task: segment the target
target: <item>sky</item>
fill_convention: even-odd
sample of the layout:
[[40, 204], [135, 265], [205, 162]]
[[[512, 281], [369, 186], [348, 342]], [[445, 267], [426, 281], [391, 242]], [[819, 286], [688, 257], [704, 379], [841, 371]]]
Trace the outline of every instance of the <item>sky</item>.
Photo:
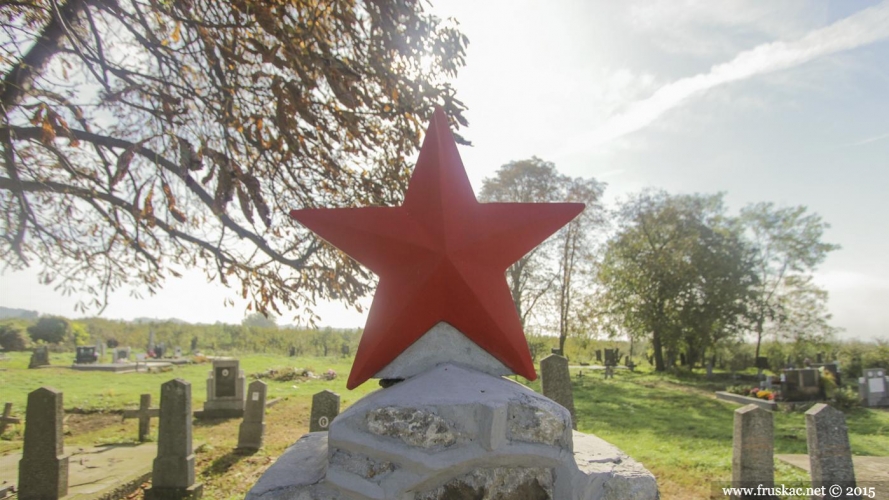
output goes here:
[[[504, 163], [536, 156], [555, 163], [561, 173], [607, 181], [606, 202], [610, 204], [649, 186], [675, 193], [724, 193], [732, 213], [750, 203], [773, 202], [780, 206], [805, 205], [831, 225], [822, 239], [841, 245], [816, 271], [816, 282], [829, 291], [832, 324], [843, 329], [840, 338], [889, 339], [889, 18], [889, 2], [808, 1], [760, 2], [734, 1], [508, 1], [434, 0], [432, 11], [441, 18], [454, 17], [470, 40], [465, 66], [455, 82], [458, 97], [467, 105], [469, 126], [460, 131], [474, 146], [459, 149], [475, 190]], [[193, 322], [240, 322], [244, 315], [244, 302], [224, 309], [223, 300], [237, 297], [236, 291], [210, 284], [197, 274], [168, 280], [162, 294], [138, 301], [122, 291], [102, 314], [108, 318], [175, 317]], [[0, 305], [74, 317], [77, 297], [65, 297], [37, 283], [36, 270], [0, 275]], [[362, 327], [365, 316], [338, 304], [320, 305], [321, 326]]]

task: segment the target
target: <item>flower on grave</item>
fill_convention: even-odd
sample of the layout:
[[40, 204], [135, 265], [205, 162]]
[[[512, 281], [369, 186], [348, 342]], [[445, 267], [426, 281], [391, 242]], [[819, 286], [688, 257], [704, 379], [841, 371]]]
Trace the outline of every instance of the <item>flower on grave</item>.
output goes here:
[[328, 369], [328, 371], [322, 377], [326, 380], [334, 380], [337, 376], [336, 372], [332, 369]]
[[774, 401], [776, 396], [775, 393], [770, 393], [768, 396], [768, 400], [770, 401]]
[[773, 397], [773, 395], [772, 391], [766, 390], [761, 390], [756, 393], [757, 398], [769, 400], [772, 395]]
[[757, 388], [751, 388], [749, 392], [750, 395], [754, 397], [758, 397], [757, 396], [760, 391], [760, 388], [756, 387]]

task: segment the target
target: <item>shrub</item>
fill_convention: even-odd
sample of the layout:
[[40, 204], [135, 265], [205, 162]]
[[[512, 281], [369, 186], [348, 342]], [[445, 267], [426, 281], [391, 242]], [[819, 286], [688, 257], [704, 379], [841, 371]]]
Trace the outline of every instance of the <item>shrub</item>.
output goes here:
[[833, 399], [834, 401], [834, 407], [845, 412], [852, 410], [860, 406], [860, 401], [858, 392], [851, 388], [843, 388], [835, 391]]
[[13, 321], [0, 324], [0, 347], [5, 351], [24, 351], [30, 348], [32, 342], [26, 332], [26, 327], [20, 322]]

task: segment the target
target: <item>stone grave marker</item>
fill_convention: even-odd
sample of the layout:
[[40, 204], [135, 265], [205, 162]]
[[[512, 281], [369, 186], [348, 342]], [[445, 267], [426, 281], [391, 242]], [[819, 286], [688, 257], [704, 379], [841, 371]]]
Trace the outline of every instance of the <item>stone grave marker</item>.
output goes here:
[[195, 458], [192, 447], [191, 384], [183, 379], [174, 379], [161, 385], [161, 393], [157, 457], [154, 461], [152, 472], [152, 487], [145, 492], [145, 500], [194, 499], [201, 498], [203, 485], [195, 482]]
[[151, 329], [149, 333], [149, 337], [148, 342], [146, 347], [146, 351], [147, 353], [151, 353], [155, 350], [156, 346], [155, 337], [155, 333], [153, 329]]
[[340, 413], [340, 396], [332, 391], [325, 390], [313, 395], [312, 402], [310, 426], [309, 432], [327, 431], [332, 421]]
[[124, 410], [123, 415], [123, 419], [132, 418], [139, 418], [138, 435], [139, 442], [146, 442], [150, 433], [150, 424], [151, 418], [155, 418], [159, 417], [159, 408], [151, 408], [151, 394], [142, 394], [140, 397], [140, 406], [138, 410]]
[[174, 350], [174, 354], [175, 358], [181, 358], [182, 356], [182, 349], [180, 346], [176, 346]]
[[35, 499], [58, 499], [68, 494], [68, 457], [64, 455], [63, 430], [63, 393], [47, 387], [42, 387], [28, 394], [23, 453], [19, 466], [18, 498], [22, 500]]
[[566, 358], [557, 354], [551, 354], [540, 361], [541, 383], [543, 395], [554, 401], [569, 410], [572, 421], [572, 427], [576, 429], [576, 420], [573, 397], [573, 391], [571, 383], [568, 361]]
[[262, 447], [265, 427], [264, 421], [267, 390], [267, 384], [260, 380], [257, 380], [250, 383], [247, 390], [247, 398], [245, 408], [244, 418], [239, 428], [238, 444], [236, 448], [250, 450], [257, 450]]
[[207, 397], [203, 411], [199, 416], [203, 418], [238, 418], [243, 417], [245, 397], [245, 374], [239, 367], [239, 359], [213, 359], [213, 366], [208, 375], [207, 384]]
[[[840, 485], [844, 492], [847, 487], [855, 487], [856, 483], [848, 434], [848, 430], [843, 412], [824, 404], [817, 404], [805, 413], [807, 434], [807, 444], [810, 463], [810, 472], [813, 488], [828, 487], [835, 485]], [[851, 498], [844, 496], [837, 496], [837, 498]]]
[[112, 356], [113, 356], [112, 363], [117, 363], [129, 361], [131, 351], [129, 347], [119, 348], [120, 347], [113, 349]]
[[98, 356], [96, 352], [96, 348], [93, 346], [76, 346], [75, 364], [89, 364], [97, 362]]
[[783, 390], [786, 401], [801, 401], [817, 399], [821, 393], [820, 380], [820, 374], [818, 370], [813, 368], [807, 368], [803, 369], [798, 369], [784, 370], [784, 385]]
[[595, 351], [596, 353], [596, 358], [597, 362], [602, 362], [603, 360], [602, 355], [602, 351], [603, 350], [599, 349]]
[[864, 369], [864, 376], [859, 379], [859, 394], [864, 406], [873, 407], [889, 406], [889, 377], [886, 376], [886, 371], [880, 368]]
[[28, 368], [36, 368], [42, 366], [46, 366], [50, 365], [48, 349], [46, 346], [37, 346], [32, 353], [29, 364]]
[[734, 411], [732, 470], [732, 487], [750, 487], [755, 488], [760, 485], [764, 487], [774, 487], [774, 455], [773, 444], [774, 426], [772, 413], [753, 404], [749, 404]]
[[17, 424], [21, 422], [20, 418], [12, 417], [11, 413], [13, 404], [10, 402], [4, 403], [4, 408], [2, 416], [0, 416], [0, 436], [4, 433], [6, 429], [9, 424]]

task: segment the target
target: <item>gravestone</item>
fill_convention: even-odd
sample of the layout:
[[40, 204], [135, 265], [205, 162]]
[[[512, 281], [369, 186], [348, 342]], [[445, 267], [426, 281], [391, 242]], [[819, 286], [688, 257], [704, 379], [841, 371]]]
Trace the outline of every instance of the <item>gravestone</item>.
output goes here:
[[96, 348], [93, 346], [76, 346], [75, 364], [89, 364], [97, 362], [98, 356], [96, 352]]
[[349, 344], [343, 343], [341, 349], [342, 358], [343, 357], [348, 357], [350, 354], [350, 348]]
[[174, 354], [175, 358], [181, 358], [182, 356], [182, 351], [181, 347], [177, 346], [174, 350]]
[[151, 329], [149, 333], [149, 337], [148, 342], [146, 347], [146, 351], [147, 353], [151, 353], [155, 352], [156, 346], [155, 337], [155, 333], [153, 329]]
[[573, 397], [573, 392], [568, 365], [568, 360], [562, 356], [555, 354], [551, 354], [540, 361], [541, 383], [543, 395], [568, 409], [571, 416], [572, 424], [572, 428], [576, 429], [576, 418]]
[[863, 405], [867, 407], [878, 407], [889, 406], [889, 377], [886, 376], [886, 371], [880, 368], [864, 369], [864, 376], [859, 379], [859, 394]]
[[596, 358], [597, 362], [602, 362], [603, 360], [602, 355], [602, 351], [603, 350], [599, 349], [595, 351], [596, 353]]
[[246, 383], [244, 373], [239, 367], [239, 360], [228, 358], [218, 358], [213, 360], [212, 369], [209, 373], [206, 386], [207, 398], [202, 411], [199, 415], [200, 418], [238, 418], [243, 417], [245, 397], [245, 387]]
[[818, 370], [813, 368], [784, 370], [783, 393], [785, 401], [802, 401], [818, 399], [821, 393], [820, 378], [820, 374]]
[[[854, 488], [856, 484], [851, 451], [848, 436], [848, 430], [843, 413], [825, 404], [817, 404], [805, 413], [806, 423], [808, 452], [810, 463], [810, 472], [813, 488], [830, 487], [834, 485], [838, 485], [843, 488], [843, 494], [848, 487]], [[837, 495], [833, 498], [859, 498]]]
[[267, 385], [259, 379], [250, 383], [248, 387], [244, 418], [239, 428], [238, 444], [236, 448], [250, 450], [257, 450], [262, 447], [265, 427], [264, 421], [267, 390]]
[[150, 434], [150, 419], [159, 417], [159, 408], [151, 408], [151, 394], [142, 394], [140, 397], [140, 406], [138, 410], [124, 410], [123, 415], [123, 419], [132, 418], [139, 418], [138, 433], [138, 441], [145, 442]]
[[557, 348], [551, 348], [551, 354], [561, 356], [563, 356], [562, 351], [561, 349]]
[[332, 391], [324, 390], [314, 395], [312, 401], [310, 426], [309, 431], [313, 432], [328, 431], [330, 424], [340, 412], [340, 396]]
[[21, 422], [19, 418], [12, 417], [11, 413], [13, 404], [11, 402], [7, 402], [4, 404], [4, 408], [2, 416], [0, 416], [0, 436], [4, 433], [6, 429], [9, 424], [17, 424]]
[[[773, 444], [774, 426], [772, 413], [753, 404], [749, 404], [734, 411], [733, 444], [732, 467], [732, 486], [741, 488], [774, 487], [774, 455]], [[734, 500], [742, 497], [733, 497]]]
[[63, 393], [47, 387], [42, 387], [28, 394], [23, 452], [19, 467], [18, 498], [22, 500], [35, 499], [58, 499], [68, 494], [68, 457], [64, 455], [63, 430]]
[[46, 346], [37, 346], [32, 353], [29, 364], [28, 368], [35, 368], [50, 365], [48, 349]]
[[161, 385], [161, 393], [157, 457], [153, 463], [151, 488], [145, 491], [145, 500], [192, 499], [200, 498], [202, 494], [202, 484], [195, 482], [195, 458], [192, 447], [192, 430], [191, 387], [190, 383], [181, 379], [174, 379]]
[[97, 355], [101, 357], [105, 355], [105, 343], [100, 340], [97, 340], [96, 343], [95, 347]]
[[118, 347], [113, 349], [112, 356], [113, 356], [112, 363], [128, 362], [131, 352], [131, 348], [127, 347], [122, 348]]

